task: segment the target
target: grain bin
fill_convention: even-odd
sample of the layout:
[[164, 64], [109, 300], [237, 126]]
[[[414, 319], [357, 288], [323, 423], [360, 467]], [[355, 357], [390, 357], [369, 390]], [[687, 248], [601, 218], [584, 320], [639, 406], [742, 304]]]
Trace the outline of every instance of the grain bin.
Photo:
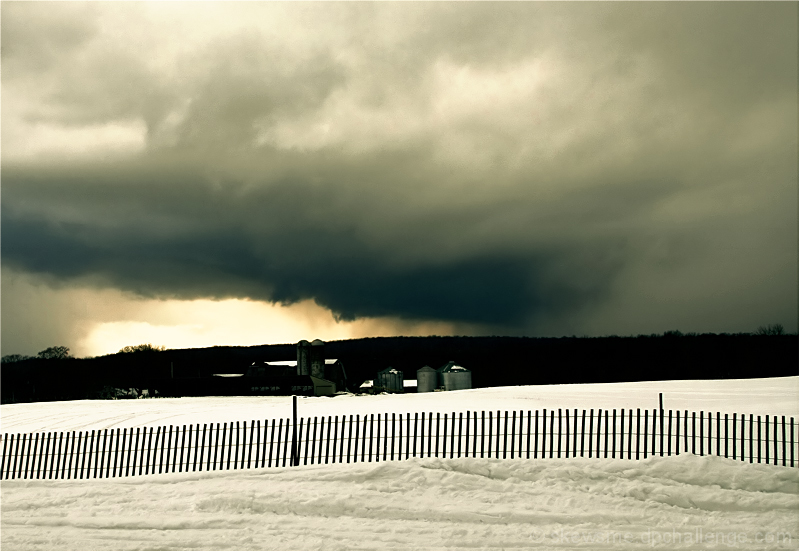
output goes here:
[[442, 371], [444, 387], [445, 391], [450, 391], [468, 389], [472, 389], [471, 371], [454, 363], [449, 363]]
[[418, 370], [417, 371], [417, 393], [432, 392], [437, 388], [437, 371], [426, 365]]
[[377, 392], [383, 391], [393, 393], [403, 393], [404, 389], [404, 377], [402, 371], [390, 367], [377, 374], [375, 389]]

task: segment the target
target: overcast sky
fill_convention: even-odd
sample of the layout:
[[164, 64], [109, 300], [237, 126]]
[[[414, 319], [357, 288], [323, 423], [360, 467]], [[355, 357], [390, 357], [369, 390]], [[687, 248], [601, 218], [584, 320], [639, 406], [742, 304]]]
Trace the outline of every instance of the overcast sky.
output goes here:
[[171, 347], [274, 343], [394, 334], [581, 335], [755, 331], [758, 326], [780, 322], [793, 333], [798, 329], [798, 2], [627, 3], [584, 2], [440, 3], [70, 3], [2, 2], [2, 354], [33, 354], [49, 345], [67, 345], [79, 356], [103, 354], [146, 341]]

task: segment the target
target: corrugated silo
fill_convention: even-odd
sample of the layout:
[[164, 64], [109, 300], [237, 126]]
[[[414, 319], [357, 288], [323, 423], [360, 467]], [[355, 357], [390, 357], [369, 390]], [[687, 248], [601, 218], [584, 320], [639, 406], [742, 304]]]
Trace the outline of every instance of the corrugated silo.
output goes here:
[[417, 393], [432, 392], [437, 388], [437, 371], [426, 365], [418, 370], [417, 371]]
[[471, 371], [461, 366], [450, 364], [442, 371], [445, 391], [452, 391], [472, 388]]
[[325, 363], [324, 342], [316, 338], [311, 344], [309, 353], [310, 361], [311, 376], [325, 379]]
[[390, 367], [378, 373], [376, 381], [378, 390], [393, 393], [404, 393], [404, 376], [402, 371]]

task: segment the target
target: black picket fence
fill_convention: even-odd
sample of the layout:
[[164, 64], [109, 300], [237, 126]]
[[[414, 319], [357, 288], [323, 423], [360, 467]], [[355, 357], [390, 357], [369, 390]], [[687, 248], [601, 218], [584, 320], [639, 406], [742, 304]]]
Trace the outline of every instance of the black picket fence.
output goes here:
[[1, 479], [80, 479], [125, 477], [167, 473], [400, 460], [414, 457], [535, 458], [593, 457], [639, 459], [686, 454], [723, 456], [744, 461], [795, 467], [795, 418], [700, 412], [629, 409], [615, 410], [543, 410], [527, 411], [469, 411], [462, 413], [428, 413], [349, 415], [291, 419], [152, 427], [2, 435]]

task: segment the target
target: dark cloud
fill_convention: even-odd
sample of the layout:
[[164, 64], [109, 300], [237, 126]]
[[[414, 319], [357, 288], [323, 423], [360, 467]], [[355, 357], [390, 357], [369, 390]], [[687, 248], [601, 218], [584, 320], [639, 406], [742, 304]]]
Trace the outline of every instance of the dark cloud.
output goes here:
[[3, 16], [3, 62], [33, 67], [2, 82], [13, 93], [3, 123], [24, 138], [43, 123], [54, 137], [82, 125], [145, 123], [144, 146], [124, 156], [86, 155], [67, 158], [14, 150], [3, 155], [2, 261], [12, 268], [64, 280], [93, 277], [108, 285], [153, 297], [243, 297], [288, 303], [312, 298], [344, 319], [378, 316], [463, 322], [501, 333], [630, 333], [670, 329], [740, 332], [768, 322], [797, 323], [797, 3], [664, 3], [342, 4], [202, 6], [243, 19], [208, 38], [199, 29], [184, 48], [152, 31], [152, 44], [115, 39], [111, 6], [87, 18], [73, 17], [59, 36], [64, 49], [25, 42], [17, 30], [29, 25], [40, 35], [54, 24], [20, 7]]

